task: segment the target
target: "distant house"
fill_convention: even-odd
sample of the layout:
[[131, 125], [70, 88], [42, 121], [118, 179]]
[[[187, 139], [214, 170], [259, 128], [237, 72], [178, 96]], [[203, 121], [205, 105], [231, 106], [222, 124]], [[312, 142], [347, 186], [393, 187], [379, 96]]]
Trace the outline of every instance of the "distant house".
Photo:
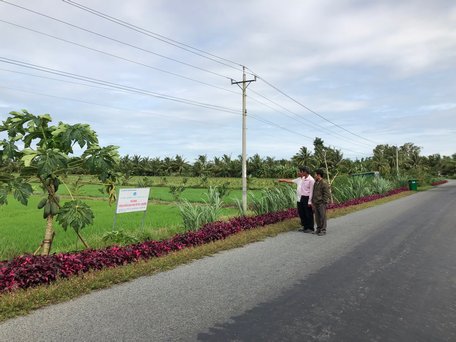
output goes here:
[[380, 175], [379, 171], [369, 171], [371, 172], [367, 172], [351, 174], [350, 176], [355, 177], [372, 177], [376, 178], [380, 177]]

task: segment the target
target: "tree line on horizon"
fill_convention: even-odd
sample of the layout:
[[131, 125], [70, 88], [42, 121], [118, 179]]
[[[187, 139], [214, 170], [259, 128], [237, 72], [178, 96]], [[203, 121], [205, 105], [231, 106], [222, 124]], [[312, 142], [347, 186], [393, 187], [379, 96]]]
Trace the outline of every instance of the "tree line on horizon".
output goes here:
[[[425, 156], [421, 156], [421, 148], [412, 143], [407, 143], [398, 147], [386, 144], [377, 145], [373, 150], [373, 156], [354, 160], [343, 157], [343, 153], [338, 149], [325, 145], [323, 139], [316, 137], [313, 143], [313, 151], [303, 145], [291, 159], [276, 159], [272, 157], [262, 157], [257, 153], [247, 159], [247, 177], [266, 178], [288, 178], [296, 176], [296, 171], [299, 166], [308, 166], [313, 170], [320, 168], [326, 170], [330, 177], [345, 174], [352, 174], [378, 171], [382, 177], [389, 178], [397, 176], [397, 169], [399, 169], [399, 176], [420, 177], [425, 175], [439, 177], [451, 177], [456, 175], [456, 153], [451, 156], [443, 156], [436, 154]], [[120, 158], [118, 171], [128, 176], [173, 176], [196, 177], [241, 177], [242, 160], [240, 155], [235, 158], [225, 154], [223, 156], [210, 159], [205, 155], [199, 155], [192, 164], [182, 156], [160, 158], [143, 157], [139, 155], [126, 155]]]

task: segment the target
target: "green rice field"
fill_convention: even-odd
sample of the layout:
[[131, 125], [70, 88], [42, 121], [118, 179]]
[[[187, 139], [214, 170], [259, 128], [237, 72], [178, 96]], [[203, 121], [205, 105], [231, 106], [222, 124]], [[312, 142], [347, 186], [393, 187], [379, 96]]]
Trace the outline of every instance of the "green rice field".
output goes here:
[[[184, 231], [182, 219], [177, 205], [168, 187], [152, 186], [149, 198], [148, 211], [144, 212], [115, 214], [115, 204], [109, 206], [106, 196], [98, 190], [103, 187], [99, 184], [84, 184], [75, 191], [69, 181], [67, 187], [75, 194], [91, 207], [95, 216], [93, 225], [86, 227], [80, 233], [91, 248], [99, 248], [111, 245], [112, 241], [103, 241], [102, 236], [111, 231], [121, 231], [140, 240], [151, 239], [163, 239]], [[37, 209], [37, 204], [43, 196], [40, 188], [37, 183], [34, 187], [34, 194], [30, 197], [28, 206], [24, 206], [11, 197], [8, 200], [8, 204], [0, 207], [0, 260], [8, 259], [26, 253], [33, 253], [38, 247], [43, 239], [46, 222], [42, 217], [42, 210]], [[65, 252], [83, 249], [82, 243], [78, 241], [76, 233], [71, 229], [65, 231], [55, 221], [54, 226], [56, 235], [52, 247], [52, 252]], [[238, 211], [234, 203], [235, 198], [241, 199], [241, 189], [230, 189], [228, 194], [223, 198], [225, 205], [222, 211], [222, 220], [238, 215]], [[207, 189], [199, 188], [186, 188], [179, 197], [195, 203], [203, 202], [206, 197]], [[61, 185], [58, 192], [63, 202], [71, 198], [65, 185]], [[250, 190], [252, 194], [259, 193], [260, 190]], [[123, 186], [120, 188], [130, 188], [135, 186]]]

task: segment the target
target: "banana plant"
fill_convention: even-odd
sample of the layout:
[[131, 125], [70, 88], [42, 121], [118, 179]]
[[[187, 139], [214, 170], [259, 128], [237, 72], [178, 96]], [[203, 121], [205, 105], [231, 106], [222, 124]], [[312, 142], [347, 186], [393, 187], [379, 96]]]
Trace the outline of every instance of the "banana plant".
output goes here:
[[[18, 112], [14, 111], [9, 113], [9, 117], [0, 125], [0, 132], [6, 132], [8, 137], [0, 142], [0, 204], [7, 204], [7, 195], [10, 193], [23, 204], [27, 205], [29, 197], [32, 193], [31, 181], [35, 178], [40, 182], [45, 194], [38, 204], [38, 209], [43, 210], [43, 217], [46, 221], [44, 239], [34, 254], [41, 250], [41, 255], [49, 255], [55, 234], [54, 227], [55, 220], [62, 226], [65, 231], [70, 227], [74, 230], [86, 247], [88, 247], [79, 232], [88, 225], [92, 224], [94, 216], [90, 207], [80, 200], [74, 199], [70, 191], [71, 200], [62, 203], [60, 197], [57, 193], [61, 186], [67, 186], [60, 177], [69, 173], [75, 168], [83, 168], [89, 172], [98, 175], [99, 179], [106, 187], [110, 201], [115, 200], [115, 189], [116, 175], [113, 171], [119, 161], [118, 148], [112, 145], [104, 147], [99, 147], [97, 134], [86, 124], [76, 124], [72, 125], [61, 122], [53, 126], [50, 114], [38, 115], [32, 114], [25, 110]], [[12, 176], [1, 170], [1, 164], [6, 161], [19, 161], [22, 165], [19, 177]], [[73, 150], [76, 144], [79, 148], [81, 156], [76, 156]]]

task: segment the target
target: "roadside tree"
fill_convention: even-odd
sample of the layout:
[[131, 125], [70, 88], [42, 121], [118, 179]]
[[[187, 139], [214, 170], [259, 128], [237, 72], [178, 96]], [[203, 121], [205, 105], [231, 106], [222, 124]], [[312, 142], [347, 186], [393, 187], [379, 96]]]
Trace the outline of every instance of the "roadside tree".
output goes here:
[[[0, 126], [0, 132], [7, 132], [7, 138], [0, 142], [0, 158], [2, 162], [17, 163], [21, 165], [19, 176], [14, 176], [5, 169], [0, 169], [0, 204], [7, 204], [7, 194], [12, 193], [15, 199], [27, 206], [29, 196], [33, 193], [31, 183], [37, 180], [45, 191], [45, 197], [38, 203], [38, 208], [43, 210], [43, 217], [46, 221], [46, 227], [43, 241], [35, 254], [41, 250], [41, 255], [49, 255], [55, 233], [53, 225], [55, 219], [66, 231], [68, 227], [73, 228], [80, 239], [87, 246], [79, 233], [82, 229], [93, 222], [94, 215], [89, 206], [82, 201], [73, 198], [70, 191], [71, 200], [62, 204], [57, 193], [63, 181], [61, 176], [66, 175], [75, 168], [82, 168], [97, 176], [104, 184], [111, 204], [115, 199], [115, 187], [116, 176], [113, 170], [119, 162], [117, 147], [113, 146], [99, 147], [96, 133], [86, 124], [77, 124], [71, 125], [61, 122], [56, 125], [51, 125], [52, 119], [49, 114], [39, 115], [32, 114], [25, 110], [18, 112], [11, 112], [9, 117]], [[74, 148], [77, 144], [79, 156], [75, 157]]]

